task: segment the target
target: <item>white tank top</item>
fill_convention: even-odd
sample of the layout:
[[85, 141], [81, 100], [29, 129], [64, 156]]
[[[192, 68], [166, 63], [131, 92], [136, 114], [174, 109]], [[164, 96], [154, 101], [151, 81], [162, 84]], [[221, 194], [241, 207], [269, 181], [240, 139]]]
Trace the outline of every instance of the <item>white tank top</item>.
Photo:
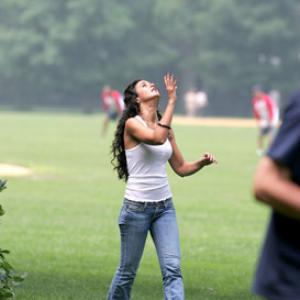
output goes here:
[[[125, 150], [126, 155], [127, 167], [129, 175], [125, 191], [125, 198], [134, 201], [146, 202], [153, 201], [160, 201], [172, 197], [166, 172], [166, 164], [172, 154], [172, 148], [168, 138], [163, 145], [152, 145], [141, 143], [130, 149]], [[139, 116], [134, 117], [142, 122], [146, 126], [147, 126], [143, 119]]]

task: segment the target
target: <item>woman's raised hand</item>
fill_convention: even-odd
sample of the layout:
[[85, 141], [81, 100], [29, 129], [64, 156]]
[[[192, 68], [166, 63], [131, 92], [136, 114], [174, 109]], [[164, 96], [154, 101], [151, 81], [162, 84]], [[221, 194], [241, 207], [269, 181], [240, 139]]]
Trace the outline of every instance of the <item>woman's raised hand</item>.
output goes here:
[[177, 89], [177, 83], [175, 78], [173, 74], [167, 73], [164, 77], [164, 81], [166, 89], [168, 96], [168, 101], [175, 102], [177, 97], [176, 91]]

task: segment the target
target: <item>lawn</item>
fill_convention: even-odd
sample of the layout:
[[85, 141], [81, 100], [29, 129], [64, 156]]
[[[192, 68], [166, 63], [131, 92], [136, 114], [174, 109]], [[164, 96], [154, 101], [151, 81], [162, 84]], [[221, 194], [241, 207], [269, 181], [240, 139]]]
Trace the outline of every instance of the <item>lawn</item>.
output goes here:
[[[0, 196], [0, 201], [7, 213], [1, 219], [0, 247], [12, 250], [8, 258], [18, 271], [29, 273], [26, 279], [16, 290], [18, 300], [89, 300], [104, 299], [119, 258], [119, 236], [117, 221], [125, 184], [118, 180], [110, 164], [110, 146], [113, 134], [113, 123], [106, 137], [101, 137], [101, 114], [87, 115], [59, 113], [24, 113], [2, 112], [0, 116], [0, 162], [16, 164], [31, 168], [35, 174], [28, 177], [16, 178], [6, 176], [8, 188]], [[177, 142], [187, 160], [193, 160], [206, 151], [213, 152], [219, 163], [204, 169], [192, 177], [180, 178], [168, 169], [180, 231], [183, 273], [187, 300], [246, 300], [255, 299], [250, 290], [252, 278], [268, 216], [268, 210], [254, 201], [251, 195], [252, 178], [258, 159], [255, 153], [256, 132], [254, 128], [230, 128], [174, 125]], [[132, 300], [163, 300], [161, 277], [154, 247], [149, 237], [133, 291]]]

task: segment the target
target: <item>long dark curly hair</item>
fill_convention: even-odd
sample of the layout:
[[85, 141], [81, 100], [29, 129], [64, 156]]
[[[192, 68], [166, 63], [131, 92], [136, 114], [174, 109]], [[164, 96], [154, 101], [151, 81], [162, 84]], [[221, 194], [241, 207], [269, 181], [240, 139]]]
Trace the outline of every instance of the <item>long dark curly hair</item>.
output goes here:
[[[111, 151], [113, 157], [111, 161], [114, 168], [117, 171], [119, 179], [123, 179], [126, 182], [129, 176], [127, 166], [125, 151], [124, 138], [125, 123], [129, 118], [134, 117], [140, 113], [139, 105], [136, 99], [138, 96], [135, 89], [136, 85], [142, 79], [136, 79], [132, 83], [128, 85], [124, 91], [124, 99], [125, 107], [121, 117], [117, 125], [114, 137], [112, 144]], [[161, 114], [157, 110], [157, 114], [159, 121], [161, 118]]]

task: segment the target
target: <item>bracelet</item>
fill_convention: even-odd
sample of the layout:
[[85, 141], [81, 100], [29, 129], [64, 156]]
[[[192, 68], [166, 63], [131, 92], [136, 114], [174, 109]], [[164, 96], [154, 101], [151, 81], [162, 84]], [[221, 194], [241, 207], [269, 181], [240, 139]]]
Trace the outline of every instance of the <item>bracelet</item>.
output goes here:
[[161, 128], [162, 127], [170, 130], [173, 129], [169, 126], [164, 124], [161, 124], [159, 121], [158, 124]]

